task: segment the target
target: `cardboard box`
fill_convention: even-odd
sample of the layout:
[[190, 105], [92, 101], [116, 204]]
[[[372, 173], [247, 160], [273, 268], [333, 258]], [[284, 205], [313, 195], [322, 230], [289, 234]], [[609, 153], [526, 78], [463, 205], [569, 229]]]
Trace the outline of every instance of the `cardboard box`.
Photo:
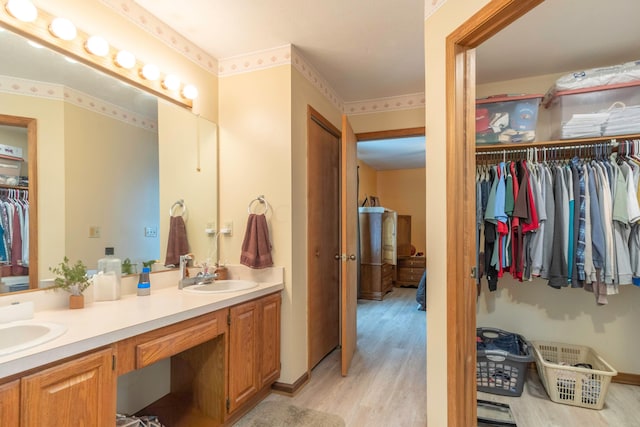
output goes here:
[[476, 100], [476, 145], [502, 143], [530, 142], [535, 140], [535, 135], [539, 105], [542, 98], [542, 94], [530, 94], [528, 95], [498, 95]]

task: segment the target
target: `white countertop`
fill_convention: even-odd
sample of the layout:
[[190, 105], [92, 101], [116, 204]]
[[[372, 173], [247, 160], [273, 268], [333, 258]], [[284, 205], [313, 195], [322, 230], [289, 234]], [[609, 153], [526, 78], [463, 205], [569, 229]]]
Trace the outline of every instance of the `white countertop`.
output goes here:
[[35, 311], [34, 320], [61, 323], [67, 327], [67, 331], [61, 336], [50, 341], [28, 349], [0, 357], [0, 379], [24, 371], [131, 337], [146, 332], [282, 290], [284, 288], [282, 268], [275, 267], [274, 275], [261, 271], [255, 274], [240, 267], [237, 271], [230, 269], [230, 278], [255, 280], [259, 283], [257, 287], [242, 291], [211, 294], [196, 294], [183, 291], [174, 286], [154, 288], [152, 283], [151, 295], [139, 297], [135, 294], [127, 293], [120, 300], [94, 302], [82, 309], [55, 308]]

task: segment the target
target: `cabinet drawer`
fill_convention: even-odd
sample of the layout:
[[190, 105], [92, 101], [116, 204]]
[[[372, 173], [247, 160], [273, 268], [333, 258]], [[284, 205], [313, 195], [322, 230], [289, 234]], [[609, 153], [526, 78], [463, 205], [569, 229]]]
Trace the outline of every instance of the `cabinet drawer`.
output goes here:
[[137, 345], [136, 348], [136, 368], [141, 368], [152, 364], [165, 358], [172, 356], [197, 345], [210, 340], [214, 338], [223, 332], [217, 317], [194, 326], [159, 337]]
[[424, 272], [424, 269], [400, 269], [398, 273], [398, 281], [419, 282]]
[[426, 263], [424, 257], [406, 257], [404, 258], [400, 258], [398, 259], [398, 263], [399, 267], [409, 267], [424, 268]]

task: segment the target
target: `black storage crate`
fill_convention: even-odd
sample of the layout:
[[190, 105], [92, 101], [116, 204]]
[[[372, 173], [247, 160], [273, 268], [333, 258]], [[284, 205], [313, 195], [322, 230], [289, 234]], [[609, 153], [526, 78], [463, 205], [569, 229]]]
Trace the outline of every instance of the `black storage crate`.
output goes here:
[[509, 396], [520, 396], [523, 390], [529, 363], [533, 362], [534, 358], [531, 344], [520, 335], [494, 328], [477, 328], [477, 391]]

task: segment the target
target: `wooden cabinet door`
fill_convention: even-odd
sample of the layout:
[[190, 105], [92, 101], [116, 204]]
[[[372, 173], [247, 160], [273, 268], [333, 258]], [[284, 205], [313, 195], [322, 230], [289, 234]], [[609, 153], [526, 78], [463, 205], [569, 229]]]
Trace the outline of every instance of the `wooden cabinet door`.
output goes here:
[[255, 394], [259, 390], [258, 383], [257, 357], [258, 335], [258, 302], [254, 300], [230, 308], [229, 347], [229, 413], [231, 413]]
[[258, 353], [259, 367], [259, 386], [260, 388], [270, 385], [279, 378], [280, 374], [280, 311], [281, 297], [279, 293], [266, 297], [260, 300], [260, 317], [259, 321], [260, 327], [260, 344]]
[[76, 359], [22, 378], [21, 415], [21, 427], [106, 426], [113, 427], [116, 413], [116, 377], [114, 373], [111, 349], [104, 349]]
[[6, 384], [0, 385], [0, 426], [5, 427], [19, 427], [20, 423], [19, 415], [20, 415], [20, 380], [16, 380]]
[[411, 256], [411, 215], [398, 215], [397, 220], [397, 257], [406, 257]]
[[397, 258], [397, 213], [394, 211], [386, 211], [382, 217], [382, 262], [388, 264], [395, 265]]

